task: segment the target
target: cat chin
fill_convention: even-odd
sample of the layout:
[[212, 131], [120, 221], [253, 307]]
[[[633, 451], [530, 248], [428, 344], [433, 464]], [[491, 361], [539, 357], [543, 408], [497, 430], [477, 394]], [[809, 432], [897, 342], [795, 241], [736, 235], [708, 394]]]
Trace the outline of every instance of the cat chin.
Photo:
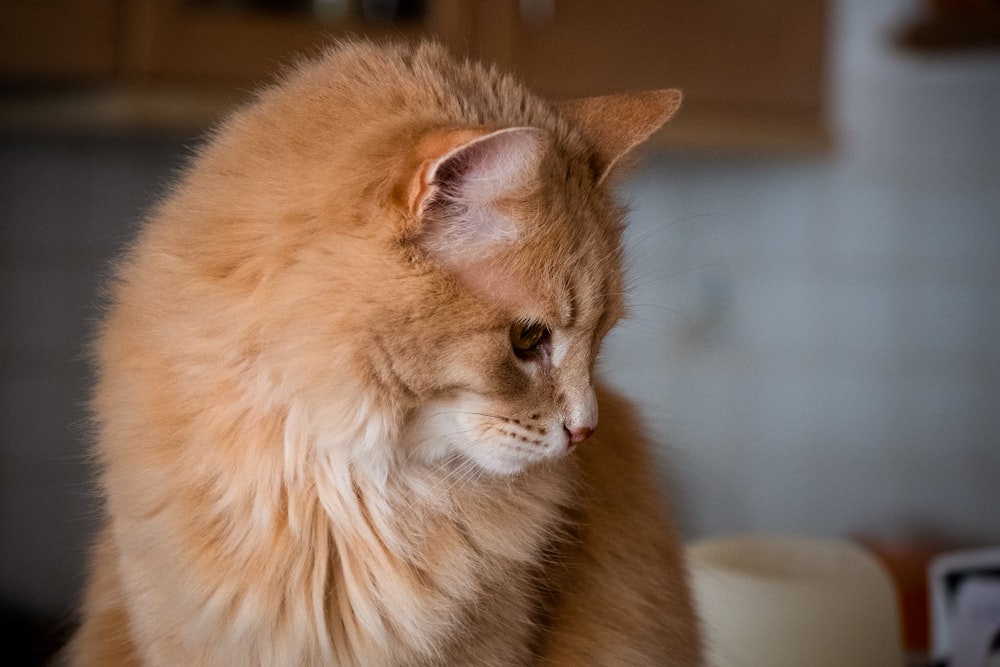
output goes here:
[[552, 465], [557, 465], [565, 456], [559, 455], [530, 460], [487, 454], [480, 452], [473, 453], [465, 452], [450, 447], [447, 451], [441, 450], [435, 455], [431, 455], [427, 452], [422, 452], [420, 456], [414, 457], [411, 461], [432, 469], [443, 471], [450, 477], [463, 479], [473, 477], [501, 479], [506, 478], [518, 478], [535, 470]]
[[410, 441], [410, 454], [404, 459], [410, 463], [433, 469], [452, 471], [448, 474], [460, 477], [480, 475], [490, 477], [517, 477], [540, 466], [560, 460], [563, 456], [556, 454], [545, 454], [533, 457], [513, 456], [486, 447], [483, 443], [457, 442], [453, 439], [438, 439], [429, 441], [417, 442]]
[[516, 478], [553, 463], [557, 463], [565, 456], [555, 456], [533, 461], [515, 461], [501, 457], [477, 457], [474, 463], [488, 475], [499, 478]]

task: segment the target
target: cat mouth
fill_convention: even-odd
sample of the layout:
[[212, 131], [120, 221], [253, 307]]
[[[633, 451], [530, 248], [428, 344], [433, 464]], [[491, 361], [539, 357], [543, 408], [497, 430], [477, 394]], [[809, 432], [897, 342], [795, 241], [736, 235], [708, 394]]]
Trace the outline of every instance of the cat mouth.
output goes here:
[[552, 464], [556, 465], [592, 435], [594, 427], [586, 420], [566, 420], [556, 415], [546, 415], [543, 411], [512, 414], [482, 404], [473, 397], [462, 401], [449, 400], [423, 406], [413, 418], [404, 437], [405, 449], [417, 454], [418, 458], [432, 465], [453, 461], [450, 465], [464, 468], [475, 467], [487, 475], [504, 477], [517, 476], [537, 467]]

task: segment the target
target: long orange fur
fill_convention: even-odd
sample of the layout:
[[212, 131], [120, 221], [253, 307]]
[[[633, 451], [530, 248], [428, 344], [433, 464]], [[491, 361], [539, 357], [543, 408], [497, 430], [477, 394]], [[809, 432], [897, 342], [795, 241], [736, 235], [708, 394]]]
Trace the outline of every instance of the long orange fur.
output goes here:
[[[455, 62], [438, 46], [401, 47], [355, 42], [332, 47], [323, 58], [302, 65], [219, 128], [169, 195], [153, 212], [121, 263], [95, 349], [98, 377], [93, 406], [106, 519], [94, 555], [81, 626], [65, 654], [73, 665], [696, 665], [701, 649], [679, 545], [658, 492], [647, 447], [625, 402], [600, 391], [602, 421], [593, 438], [573, 447], [596, 423], [592, 372], [600, 340], [624, 313], [620, 210], [607, 191], [607, 177], [619, 159], [672, 115], [680, 97], [669, 90], [548, 105], [510, 78], [478, 65]], [[543, 323], [552, 337], [530, 354], [511, 353], [514, 322]]]

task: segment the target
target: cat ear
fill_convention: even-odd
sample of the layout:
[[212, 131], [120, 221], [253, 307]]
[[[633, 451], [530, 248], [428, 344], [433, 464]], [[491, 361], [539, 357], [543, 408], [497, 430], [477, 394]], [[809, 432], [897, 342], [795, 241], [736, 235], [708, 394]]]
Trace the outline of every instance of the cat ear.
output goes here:
[[539, 164], [548, 142], [546, 132], [538, 128], [518, 127], [488, 132], [469, 130], [460, 130], [437, 135], [424, 141], [438, 154], [424, 160], [411, 184], [407, 205], [417, 222], [416, 241], [429, 255], [448, 264], [462, 263], [485, 255], [494, 246], [512, 241], [518, 236], [518, 224], [497, 205], [517, 194], [537, 175]]
[[594, 151], [594, 166], [599, 180], [603, 180], [620, 158], [645, 140], [675, 114], [681, 103], [682, 93], [674, 88], [636, 93], [630, 93], [595, 97], [566, 101], [559, 104], [559, 109], [589, 141]]

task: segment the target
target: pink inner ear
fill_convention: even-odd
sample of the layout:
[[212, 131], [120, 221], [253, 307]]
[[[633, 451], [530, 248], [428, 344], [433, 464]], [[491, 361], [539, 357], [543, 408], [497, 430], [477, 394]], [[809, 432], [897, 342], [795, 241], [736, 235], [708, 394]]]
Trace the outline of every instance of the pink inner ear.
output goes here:
[[546, 140], [545, 132], [536, 128], [509, 128], [476, 137], [450, 150], [420, 170], [420, 183], [416, 189], [416, 211], [421, 222], [418, 242], [430, 256], [447, 265], [465, 264], [487, 256], [499, 247], [514, 242], [520, 235], [519, 221], [499, 211], [498, 202], [517, 194], [536, 176]]
[[495, 200], [500, 194], [513, 192], [522, 186], [536, 171], [545, 135], [544, 131], [534, 128], [520, 127], [501, 130], [481, 136], [453, 149], [436, 161], [428, 173], [429, 184], [447, 190], [454, 189], [454, 193], [475, 202], [487, 202]]

